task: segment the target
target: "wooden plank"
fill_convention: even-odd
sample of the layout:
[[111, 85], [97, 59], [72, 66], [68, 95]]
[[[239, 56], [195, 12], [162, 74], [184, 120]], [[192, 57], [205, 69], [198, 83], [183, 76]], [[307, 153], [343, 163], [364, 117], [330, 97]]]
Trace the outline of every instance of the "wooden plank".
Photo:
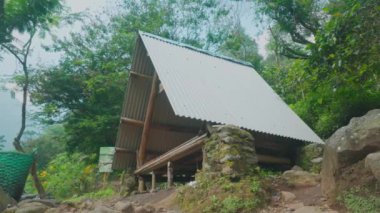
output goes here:
[[167, 165], [167, 187], [168, 189], [172, 187], [173, 185], [173, 166], [170, 160], [169, 162], [168, 160]]
[[120, 122], [125, 123], [132, 124], [130, 125], [140, 126], [140, 127], [144, 126], [144, 122], [139, 120], [132, 119], [124, 117], [121, 117]]
[[277, 157], [268, 155], [264, 155], [258, 154], [257, 153], [258, 161], [262, 163], [275, 164], [289, 164], [291, 163], [290, 159], [281, 157]]
[[152, 171], [151, 176], [152, 180], [151, 185], [151, 192], [150, 190], [151, 194], [153, 192], [155, 192], [156, 188], [156, 175], [154, 171]]
[[153, 116], [153, 112], [155, 99], [157, 92], [157, 73], [155, 72], [153, 77], [150, 94], [147, 108], [146, 113], [143, 129], [138, 156], [139, 158], [140, 165], [136, 165], [139, 167], [142, 164], [144, 164], [146, 156], [146, 149], [148, 141], [149, 133], [151, 126]]
[[[189, 127], [172, 125], [162, 124], [151, 124], [151, 128], [154, 129], [166, 131], [183, 132], [194, 133], [196, 133], [200, 130], [197, 128], [193, 128]], [[123, 123], [125, 123], [140, 127], [143, 127], [144, 125], [144, 121], [138, 120], [133, 119], [125, 117], [121, 117], [120, 121]]]
[[132, 154], [136, 154], [136, 151], [128, 149], [116, 147], [115, 150], [117, 152], [123, 152]]
[[145, 185], [144, 180], [142, 176], [138, 176], [138, 192], [142, 193], [143, 192], [145, 191]]
[[184, 143], [167, 152], [159, 157], [148, 162], [143, 165], [135, 171], [135, 174], [145, 174], [162, 167], [165, 166], [168, 161], [174, 161], [200, 150], [202, 147], [204, 140], [207, 136], [207, 134], [206, 134], [199, 136], [195, 137]]
[[153, 77], [148, 75], [143, 74], [131, 71], [130, 73], [132, 77], [133, 76], [138, 77], [151, 80]]

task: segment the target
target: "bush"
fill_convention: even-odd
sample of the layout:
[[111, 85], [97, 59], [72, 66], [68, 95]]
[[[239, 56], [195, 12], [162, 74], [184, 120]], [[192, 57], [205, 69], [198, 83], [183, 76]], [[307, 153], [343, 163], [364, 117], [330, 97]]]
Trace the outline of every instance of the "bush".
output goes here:
[[179, 187], [177, 195], [177, 200], [184, 212], [203, 212], [207, 213], [216, 212], [228, 213], [243, 212], [252, 212], [265, 205], [268, 201], [269, 194], [268, 191], [268, 179], [275, 175], [274, 173], [262, 171], [263, 170], [255, 170], [255, 174], [241, 178], [240, 180], [232, 180], [228, 177], [215, 175], [209, 173], [199, 172], [196, 175], [196, 187], [188, 186]]
[[86, 193], [82, 195], [78, 196], [75, 196], [71, 198], [67, 199], [67, 201], [72, 202], [79, 202], [85, 199], [97, 199], [110, 197], [116, 194], [115, 190], [113, 188], [109, 187], [107, 188], [98, 190], [98, 191]]
[[356, 213], [360, 213], [364, 212], [369, 213], [375, 213], [380, 212], [380, 197], [375, 194], [368, 189], [364, 188], [356, 187], [354, 188], [342, 193], [342, 195], [338, 197], [338, 201], [339, 201], [350, 211], [348, 212]]
[[55, 198], [60, 200], [82, 195], [83, 194], [95, 190], [96, 186], [96, 165], [90, 163], [93, 157], [92, 157], [77, 153], [71, 154], [66, 153], [62, 153], [57, 155], [48, 165], [46, 169], [40, 172], [39, 175], [41, 182], [48, 194], [52, 194]]

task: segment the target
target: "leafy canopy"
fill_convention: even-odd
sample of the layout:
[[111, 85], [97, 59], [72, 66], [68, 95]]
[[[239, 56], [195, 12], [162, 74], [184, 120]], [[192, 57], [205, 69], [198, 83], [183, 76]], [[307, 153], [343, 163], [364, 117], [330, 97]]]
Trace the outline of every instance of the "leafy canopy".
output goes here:
[[[54, 45], [47, 49], [64, 53], [58, 65], [40, 69], [34, 77], [32, 93], [32, 102], [42, 106], [43, 112], [39, 115], [45, 122], [63, 122], [67, 138], [67, 148], [71, 151], [79, 151], [91, 153], [97, 153], [99, 146], [112, 146], [115, 140], [125, 90], [131, 65], [134, 46], [138, 29], [144, 31], [213, 51], [227, 52], [226, 47], [232, 43], [236, 44], [237, 48], [229, 53], [235, 57], [241, 57], [243, 46], [248, 48], [257, 46], [253, 40], [249, 40], [243, 31], [239, 31], [243, 39], [236, 41], [232, 39], [236, 29], [230, 29], [232, 17], [229, 12], [228, 7], [215, 0], [203, 0], [189, 1], [185, 0], [155, 1], [147, 0], [137, 1], [125, 0], [122, 5], [120, 13], [112, 17], [110, 23], [105, 23], [98, 19], [89, 20], [83, 28], [81, 33], [72, 33], [68, 39], [56, 40]], [[256, 49], [249, 49], [243, 57], [256, 63], [258, 59]]]

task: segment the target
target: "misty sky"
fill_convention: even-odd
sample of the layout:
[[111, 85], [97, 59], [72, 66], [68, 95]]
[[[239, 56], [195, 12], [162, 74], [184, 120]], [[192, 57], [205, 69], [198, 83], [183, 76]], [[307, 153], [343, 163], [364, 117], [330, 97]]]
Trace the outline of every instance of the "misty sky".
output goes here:
[[[259, 53], [265, 56], [266, 54], [265, 46], [268, 39], [268, 33], [261, 29], [257, 29], [256, 25], [254, 21], [253, 9], [245, 3], [239, 2], [241, 3], [234, 3], [240, 15], [242, 25], [243, 25], [250, 36], [255, 39], [259, 47]], [[112, 11], [112, 8], [116, 6], [117, 0], [65, 0], [67, 6], [74, 13], [87, 11], [89, 13], [95, 15], [105, 11]], [[29, 61], [31, 65], [35, 66], [38, 65], [48, 65], [55, 64], [58, 60], [60, 56], [59, 54], [44, 51], [41, 45], [48, 45], [52, 43], [49, 35], [44, 38], [36, 37], [32, 46], [32, 53]], [[13, 74], [16, 70], [20, 70], [21, 67], [14, 57], [2, 53], [4, 57], [4, 61], [0, 61], [0, 75], [7, 74], [5, 75]], [[75, 25], [62, 27], [58, 29], [52, 29], [52, 33], [62, 38], [66, 36], [71, 32], [76, 32], [80, 31], [80, 23]], [[16, 37], [21, 40], [25, 40], [25, 36], [15, 33]]]

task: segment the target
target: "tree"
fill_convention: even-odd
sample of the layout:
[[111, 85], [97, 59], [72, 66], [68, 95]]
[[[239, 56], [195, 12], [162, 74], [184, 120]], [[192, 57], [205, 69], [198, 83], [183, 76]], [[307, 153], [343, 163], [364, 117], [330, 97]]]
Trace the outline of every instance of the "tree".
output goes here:
[[[53, 15], [61, 9], [60, 0], [37, 0], [33, 1], [23, 0], [14, 0], [12, 1], [4, 1], [0, 2], [1, 5], [0, 10], [0, 50], [4, 50], [13, 55], [22, 66], [23, 76], [22, 86], [23, 90], [22, 111], [21, 110], [22, 116], [21, 127], [13, 143], [17, 151], [24, 152], [24, 150], [20, 142], [25, 130], [27, 97], [29, 88], [29, 79], [30, 71], [28, 65], [28, 58], [30, 54], [30, 50], [34, 37], [38, 30], [46, 30], [49, 24], [54, 21]], [[44, 197], [45, 193], [43, 188], [38, 179], [36, 171], [37, 167], [35, 161], [32, 166], [31, 171], [36, 187], [39, 193], [40, 197]], [[12, 34], [14, 30], [17, 30], [28, 35], [27, 41], [20, 46], [21, 41], [17, 40]]]
[[131, 66], [133, 51], [138, 29], [207, 49], [216, 49], [222, 42], [221, 38], [225, 38], [230, 20], [227, 8], [213, 0], [205, 0], [189, 1], [185, 0], [167, 1], [154, 1], [150, 0], [134, 1], [129, 0], [123, 2], [121, 14], [111, 17], [110, 23], [106, 24], [99, 19], [89, 20], [83, 28], [81, 33], [72, 33], [69, 39], [56, 40], [54, 45], [47, 49], [64, 53], [58, 65], [40, 69], [35, 77], [32, 92], [32, 102], [43, 107], [41, 118], [47, 122], [63, 122], [67, 136], [67, 148], [71, 151], [77, 151], [91, 153], [97, 153], [99, 147], [113, 145], [116, 136], [125, 88]]
[[46, 167], [49, 162], [59, 154], [65, 152], [65, 146], [66, 134], [62, 125], [51, 125], [45, 130], [44, 130], [43, 134], [38, 137], [34, 139], [26, 140], [28, 141], [23, 142], [24, 148], [27, 152], [35, 152], [38, 163], [38, 169], [40, 170]]
[[0, 43], [8, 43], [14, 41], [15, 38], [12, 35], [15, 29], [22, 33], [27, 32], [32, 32], [37, 26], [44, 29], [48, 27], [47, 23], [55, 22], [55, 17], [52, 15], [60, 9], [60, 0], [35, 0], [31, 1], [27, 0], [0, 0]]
[[290, 58], [301, 59], [307, 59], [310, 55], [309, 46], [314, 46], [313, 38], [323, 24], [327, 17], [325, 13], [323, 13], [322, 9], [324, 5], [323, 1], [313, 0], [256, 0], [257, 6], [260, 13], [269, 18], [267, 21], [270, 25], [269, 29], [278, 46], [279, 50], [281, 54]]
[[261, 71], [262, 69], [261, 63], [262, 57], [258, 53], [258, 49], [257, 44], [254, 39], [250, 38], [245, 32], [242, 26], [241, 27], [239, 23], [234, 29], [229, 32], [227, 36], [222, 42], [219, 48], [219, 52], [223, 54], [243, 61], [250, 62], [256, 70]]
[[[312, 45], [307, 45], [308, 57], [295, 60], [291, 60], [295, 57], [288, 57], [285, 62], [275, 67], [269, 63], [264, 67], [264, 76], [284, 99], [320, 136], [327, 137], [338, 128], [348, 122], [350, 118], [364, 114], [371, 109], [380, 107], [379, 65], [380, 53], [380, 27], [379, 1], [371, 0], [334, 0], [327, 3], [320, 13], [328, 17], [322, 22], [314, 36], [314, 41]], [[279, 43], [275, 44], [271, 47], [276, 52]]]

